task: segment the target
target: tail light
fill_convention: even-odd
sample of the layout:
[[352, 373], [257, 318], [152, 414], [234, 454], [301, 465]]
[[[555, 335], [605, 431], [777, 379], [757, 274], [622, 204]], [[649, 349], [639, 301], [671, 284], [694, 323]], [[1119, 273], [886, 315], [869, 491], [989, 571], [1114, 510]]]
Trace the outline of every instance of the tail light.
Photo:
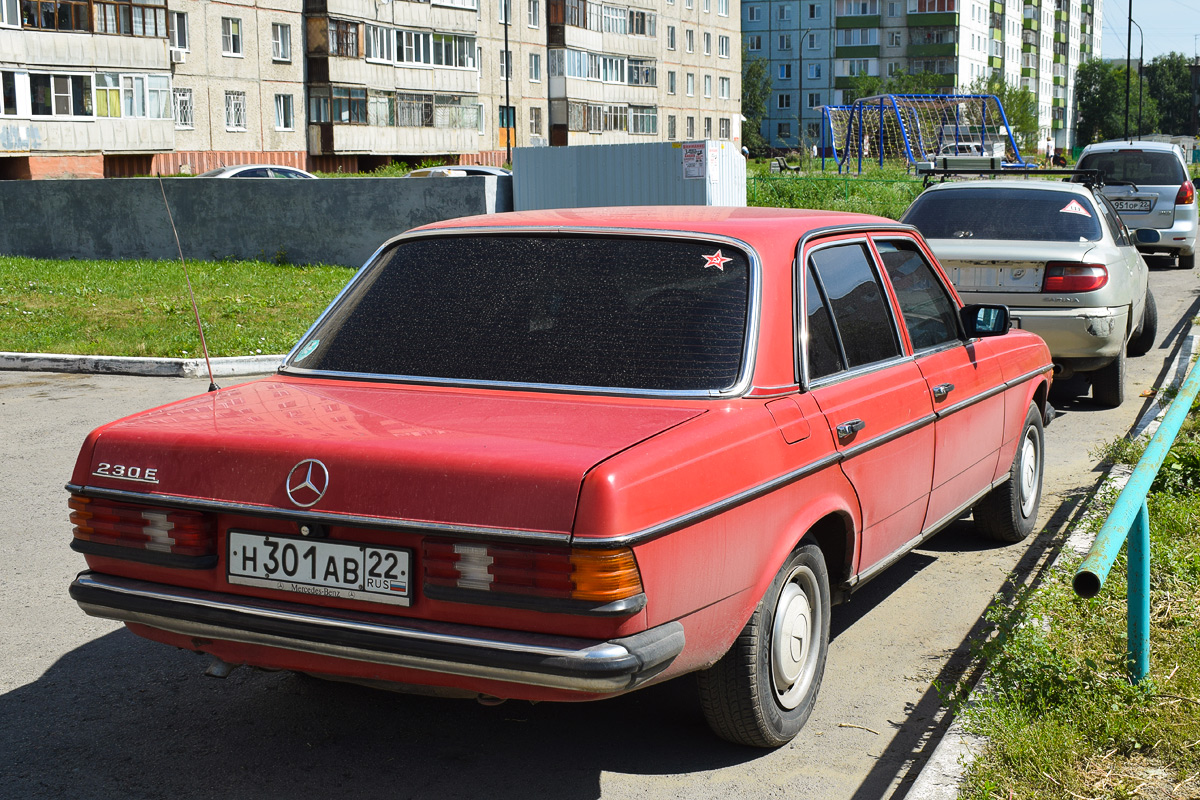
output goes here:
[[[423, 545], [423, 558], [426, 592], [454, 599], [502, 604], [519, 598], [585, 603], [591, 606], [604, 605], [640, 596], [643, 590], [639, 572], [633, 552], [629, 548], [597, 550], [540, 548], [536, 547], [428, 540]], [[487, 593], [488, 600], [479, 595], [470, 596], [467, 592]]]
[[1195, 199], [1195, 190], [1192, 181], [1186, 181], [1180, 186], [1175, 199], [1175, 205], [1189, 205], [1193, 203]]
[[[173, 556], [215, 562], [216, 546], [216, 526], [213, 514], [123, 503], [73, 495], [68, 502], [75, 540], [73, 548], [84, 552], [124, 557], [120, 552], [114, 552], [109, 548], [127, 548], [131, 550], [129, 557], [136, 560], [167, 563], [178, 561]], [[141, 557], [132, 555], [132, 551], [141, 551]]]
[[1108, 273], [1104, 264], [1069, 262], [1048, 262], [1045, 267], [1043, 291], [1049, 293], [1078, 293], [1098, 290], [1108, 283]]

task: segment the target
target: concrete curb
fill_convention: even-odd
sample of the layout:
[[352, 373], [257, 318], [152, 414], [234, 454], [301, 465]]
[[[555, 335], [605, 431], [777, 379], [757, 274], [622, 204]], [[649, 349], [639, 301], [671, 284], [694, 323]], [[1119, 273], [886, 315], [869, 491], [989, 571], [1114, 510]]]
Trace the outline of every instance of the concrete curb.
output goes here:
[[[955, 717], [906, 795], [904, 800], [955, 800], [959, 795], [959, 787], [966, 769], [986, 744], [985, 738], [966, 732], [960, 716]], [[1081, 558], [1087, 555], [1094, 539], [1094, 532], [1087, 531], [1087, 526], [1079, 524], [1076, 531], [1067, 537], [1048, 567], [1049, 572], [1060, 569], [1064, 551]], [[1152, 436], [1169, 405], [1160, 401], [1152, 405], [1138, 421], [1130, 432], [1131, 437]], [[1189, 335], [1177, 355], [1170, 385], [1178, 387], [1185, 377], [1200, 336]], [[1122, 465], [1111, 468], [1102, 482], [1119, 493], [1132, 473], [1132, 468]], [[967, 702], [970, 703], [979, 687], [986, 684], [987, 676], [986, 672], [980, 678]], [[1080, 524], [1097, 512], [1089, 507], [1077, 518]]]
[[[4, 352], [0, 351], [0, 370], [37, 371], [134, 375], [138, 376], [195, 378], [209, 376], [204, 359], [144, 358], [132, 357]], [[249, 375], [274, 372], [286, 356], [273, 354], [238, 357], [212, 358], [211, 362], [214, 377]]]

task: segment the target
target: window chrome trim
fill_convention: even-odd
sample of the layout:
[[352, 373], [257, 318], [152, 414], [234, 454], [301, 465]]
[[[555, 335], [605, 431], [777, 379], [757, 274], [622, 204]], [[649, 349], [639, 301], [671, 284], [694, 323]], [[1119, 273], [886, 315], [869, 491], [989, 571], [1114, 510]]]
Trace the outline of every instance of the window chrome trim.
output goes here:
[[[638, 228], [559, 226], [479, 226], [411, 231], [392, 238], [379, 247], [286, 355], [278, 370], [281, 374], [426, 385], [582, 394], [661, 398], [723, 399], [742, 396], [751, 389], [758, 348], [762, 298], [762, 263], [758, 252], [746, 241], [730, 236], [712, 233]], [[346, 372], [308, 369], [292, 365], [291, 361], [312, 334], [344, 301], [345, 296], [378, 262], [384, 251], [403, 242], [416, 239], [473, 236], [508, 236], [515, 234], [528, 236], [547, 235], [581, 235], [600, 238], [682, 239], [735, 247], [748, 258], [747, 304], [741, 366], [733, 385], [719, 389], [681, 390], [663, 390], [494, 381]]]

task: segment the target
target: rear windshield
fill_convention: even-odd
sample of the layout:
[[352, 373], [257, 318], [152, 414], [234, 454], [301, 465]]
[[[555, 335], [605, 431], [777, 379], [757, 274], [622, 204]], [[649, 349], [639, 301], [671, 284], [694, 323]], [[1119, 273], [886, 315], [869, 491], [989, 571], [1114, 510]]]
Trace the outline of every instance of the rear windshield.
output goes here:
[[995, 189], [982, 186], [939, 191], [929, 191], [919, 197], [906, 212], [902, 221], [916, 226], [926, 239], [985, 239], [1070, 242], [1099, 240], [1102, 235], [1095, 208], [1089, 198], [1072, 192], [1048, 191], [1032, 189]]
[[1179, 186], [1187, 180], [1184, 168], [1172, 153], [1135, 150], [1122, 150], [1120, 151], [1089, 153], [1078, 162], [1078, 169], [1095, 169], [1103, 171], [1105, 182], [1121, 181], [1149, 185], [1170, 185]]
[[289, 364], [311, 370], [458, 381], [509, 382], [569, 386], [680, 391], [723, 389], [734, 386], [741, 371], [749, 302], [749, 260], [744, 253], [726, 244], [667, 238], [533, 235], [436, 236], [402, 241], [382, 253], [305, 341]]

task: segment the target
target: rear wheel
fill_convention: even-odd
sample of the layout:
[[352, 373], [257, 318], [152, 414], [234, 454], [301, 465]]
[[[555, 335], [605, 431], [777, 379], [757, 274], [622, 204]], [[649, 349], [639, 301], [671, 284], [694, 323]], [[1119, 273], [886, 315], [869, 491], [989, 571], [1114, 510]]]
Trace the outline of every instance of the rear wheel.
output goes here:
[[1148, 290], [1146, 296], [1141, 328], [1127, 344], [1127, 355], [1137, 357], [1144, 355], [1153, 347], [1157, 334], [1157, 312], [1155, 300], [1152, 292]]
[[1044, 432], [1042, 416], [1035, 404], [1030, 404], [1008, 478], [988, 494], [976, 506], [973, 513], [976, 524], [982, 533], [991, 539], [1007, 542], [1020, 542], [1032, 532], [1036, 524], [1042, 486], [1044, 455]]
[[1117, 358], [1107, 366], [1091, 373], [1092, 397], [1095, 402], [1103, 406], [1114, 408], [1118, 407], [1124, 402], [1127, 361], [1125, 349], [1123, 346], [1119, 351]]
[[779, 747], [794, 738], [810, 715], [822, 680], [829, 642], [830, 600], [828, 574], [822, 552], [815, 544], [804, 543], [792, 553], [729, 651], [714, 666], [697, 674], [703, 712], [712, 730], [723, 739], [748, 746]]
[[1187, 255], [1180, 254], [1178, 258], [1178, 266], [1182, 269], [1194, 269], [1195, 265], [1195, 253]]

